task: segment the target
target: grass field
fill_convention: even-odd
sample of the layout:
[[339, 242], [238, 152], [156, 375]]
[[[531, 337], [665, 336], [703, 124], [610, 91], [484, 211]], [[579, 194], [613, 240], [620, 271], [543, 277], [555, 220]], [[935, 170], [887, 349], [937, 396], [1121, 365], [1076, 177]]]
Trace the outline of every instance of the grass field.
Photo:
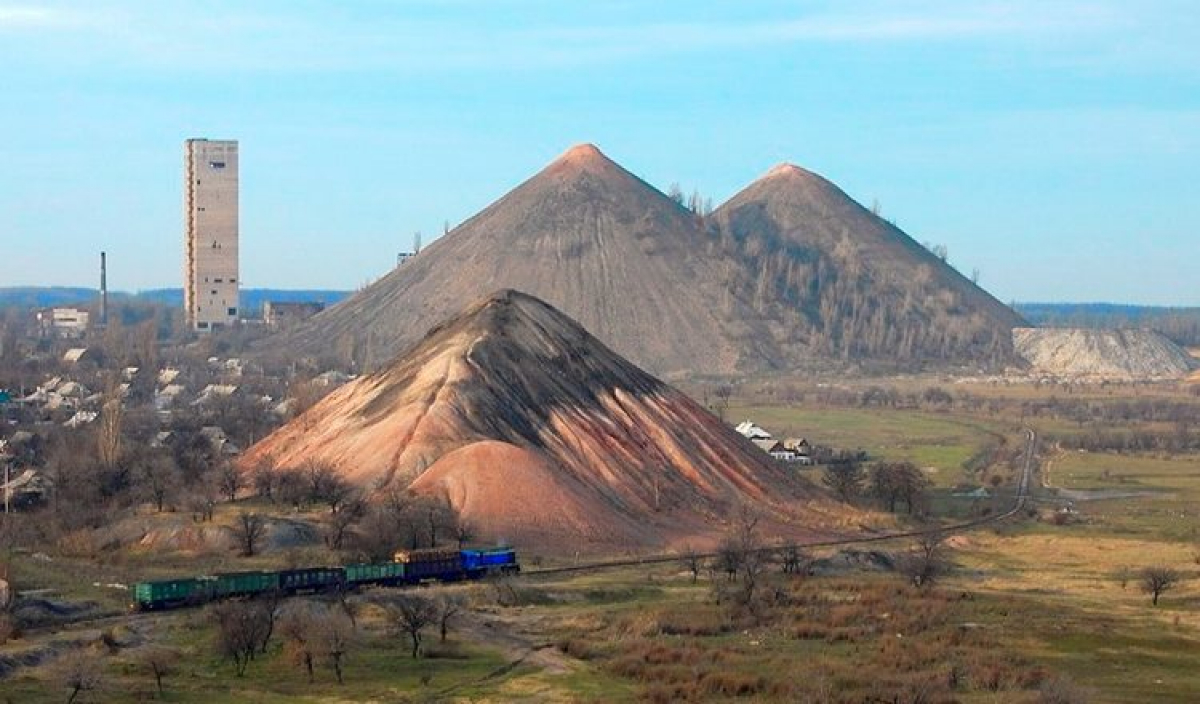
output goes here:
[[732, 423], [749, 418], [779, 438], [804, 437], [816, 444], [851, 450], [860, 449], [867, 451], [871, 457], [895, 460], [910, 460], [925, 469], [936, 487], [949, 487], [961, 482], [978, 480], [963, 474], [964, 464], [980, 450], [1004, 437], [1017, 437], [1016, 429], [1011, 422], [958, 417], [950, 415], [906, 410], [832, 408], [818, 409], [777, 406], [737, 406], [730, 407], [727, 416]]
[[1138, 538], [1150, 541], [1186, 542], [1200, 545], [1200, 456], [1164, 457], [1099, 453], [1063, 452], [1049, 463], [1049, 483], [1063, 489], [1063, 495], [1071, 499], [1086, 522], [1072, 529], [1092, 536], [1109, 535]]
[[[512, 604], [484, 602], [446, 646], [414, 662], [403, 639], [368, 614], [346, 666], [346, 684], [339, 686], [323, 663], [312, 686], [276, 644], [240, 678], [213, 652], [213, 630], [200, 611], [167, 614], [120, 629], [130, 643], [112, 654], [98, 647], [95, 633], [83, 638], [104, 664], [105, 689], [80, 698], [80, 702], [156, 701], [151, 677], [132, 660], [142, 642], [168, 643], [187, 655], [161, 702], [466, 701], [632, 702], [645, 701], [862, 701], [870, 697], [972, 702], [1039, 702], [1044, 687], [1066, 677], [1084, 702], [1194, 702], [1200, 687], [1200, 458], [1055, 451], [1043, 446], [1044, 476], [1051, 487], [1037, 492], [1041, 515], [953, 538], [954, 571], [934, 591], [915, 591], [895, 573], [864, 571], [795, 578], [772, 574], [768, 616], [752, 619], [715, 602], [711, 576], [694, 585], [676, 564], [514, 582]], [[779, 437], [803, 436], [818, 444], [866, 450], [873, 458], [914, 460], [933, 481], [932, 502], [936, 515], [961, 517], [980, 507], [952, 496], [951, 486], [981, 482], [963, 465], [1002, 437], [1017, 447], [1021, 424], [1060, 434], [1079, 430], [1072, 422], [1042, 418], [977, 417], [905, 410], [737, 405], [727, 414], [733, 423], [749, 417]], [[125, 594], [104, 585], [138, 574], [163, 574], [319, 562], [329, 557], [321, 547], [245, 560], [227, 552], [102, 551], [98, 557], [13, 558], [13, 576], [20, 583], [56, 589], [65, 598], [95, 600], [105, 609], [120, 609]], [[65, 702], [67, 693], [46, 668], [26, 668], [0, 683], [0, 702]], [[1189, 577], [1153, 607], [1137, 582], [1137, 570], [1162, 564]], [[1048, 519], [1053, 510], [1069, 501], [1077, 512], [1064, 526]], [[1007, 504], [1012, 489], [1002, 488], [992, 500], [994, 511]], [[240, 507], [222, 507], [217, 520], [225, 523]]]

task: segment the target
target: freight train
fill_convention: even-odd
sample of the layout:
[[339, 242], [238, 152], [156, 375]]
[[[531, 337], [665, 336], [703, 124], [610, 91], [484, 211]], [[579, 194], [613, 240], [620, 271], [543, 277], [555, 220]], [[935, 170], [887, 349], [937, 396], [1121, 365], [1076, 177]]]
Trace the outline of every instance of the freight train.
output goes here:
[[255, 571], [222, 573], [182, 579], [140, 582], [131, 586], [132, 608], [136, 610], [157, 610], [193, 606], [216, 600], [271, 593], [288, 595], [360, 588], [365, 585], [400, 586], [432, 581], [447, 582], [482, 578], [493, 575], [517, 573], [521, 569], [514, 550], [509, 548], [496, 549], [426, 550], [398, 551], [391, 562], [327, 567], [313, 567], [273, 571]]

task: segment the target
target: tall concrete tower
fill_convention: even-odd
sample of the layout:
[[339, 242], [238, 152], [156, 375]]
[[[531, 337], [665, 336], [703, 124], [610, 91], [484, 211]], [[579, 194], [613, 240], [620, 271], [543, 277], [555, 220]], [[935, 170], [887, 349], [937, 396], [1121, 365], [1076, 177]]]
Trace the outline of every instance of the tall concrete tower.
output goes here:
[[185, 240], [185, 277], [184, 288], [185, 310], [189, 327], [199, 331], [207, 331], [233, 324], [239, 318], [239, 273], [238, 250], [239, 231], [238, 198], [238, 142], [231, 140], [188, 139], [185, 143], [185, 177], [184, 200]]

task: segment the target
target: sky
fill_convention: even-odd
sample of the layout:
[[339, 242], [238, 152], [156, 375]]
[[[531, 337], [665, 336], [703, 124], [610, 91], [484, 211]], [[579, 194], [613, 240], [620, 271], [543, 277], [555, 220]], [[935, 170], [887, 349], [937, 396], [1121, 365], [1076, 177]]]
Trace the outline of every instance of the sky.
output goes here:
[[354, 289], [386, 273], [420, 230], [426, 243], [495, 200], [575, 143], [589, 142], [661, 190], [676, 182], [720, 203], [782, 161], [797, 163], [830, 179], [919, 240], [947, 245], [950, 262], [1004, 301], [1105, 301], [1200, 306], [1200, 4], [1192, 0], [999, 1], [903, 0], [700, 2], [488, 0], [48, 2], [0, 0], [0, 285], [96, 285], [98, 251], [108, 251], [110, 289], [134, 290], [182, 285], [182, 142], [189, 137], [230, 138], [241, 142], [241, 280], [245, 287]]

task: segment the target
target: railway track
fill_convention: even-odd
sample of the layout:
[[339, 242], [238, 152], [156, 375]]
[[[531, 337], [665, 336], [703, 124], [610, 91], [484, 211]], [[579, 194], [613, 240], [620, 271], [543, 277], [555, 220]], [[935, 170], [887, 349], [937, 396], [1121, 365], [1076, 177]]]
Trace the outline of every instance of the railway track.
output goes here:
[[[895, 532], [883, 534], [801, 542], [761, 549], [760, 553], [769, 553], [790, 548], [816, 548], [846, 546], [876, 543], [946, 532], [960, 532], [976, 529], [1004, 521], [1017, 515], [1027, 506], [1037, 441], [1037, 435], [1032, 429], [1025, 429], [1026, 449], [1022, 470], [1013, 504], [1006, 512], [982, 518], [928, 529]], [[588, 563], [577, 565], [530, 570], [522, 569], [521, 576], [531, 578], [641, 566], [678, 562], [683, 556], [679, 554], [662, 554], [639, 558]], [[716, 558], [718, 553], [703, 553], [695, 556], [704, 559]]]
[[[789, 548], [820, 548], [869, 544], [916, 537], [946, 531], [960, 532], [979, 528], [998, 523], [1013, 517], [1025, 508], [1028, 502], [1037, 438], [1033, 431], [1026, 429], [1027, 443], [1023, 468], [1012, 507], [1004, 513], [964, 522], [928, 529], [895, 532], [883, 534], [801, 542], [761, 549], [763, 554]], [[638, 558], [603, 561], [574, 565], [531, 570], [523, 569], [519, 574], [519, 578], [536, 578], [567, 574], [663, 564], [678, 562], [682, 556], [678, 554], [661, 554]], [[84, 618], [54, 625], [27, 629], [28, 633], [42, 633], [93, 628], [110, 623], [116, 624], [150, 616], [142, 613], [114, 614], [110, 612], [91, 618]], [[696, 556], [703, 559], [715, 558], [717, 553], [704, 553]]]

